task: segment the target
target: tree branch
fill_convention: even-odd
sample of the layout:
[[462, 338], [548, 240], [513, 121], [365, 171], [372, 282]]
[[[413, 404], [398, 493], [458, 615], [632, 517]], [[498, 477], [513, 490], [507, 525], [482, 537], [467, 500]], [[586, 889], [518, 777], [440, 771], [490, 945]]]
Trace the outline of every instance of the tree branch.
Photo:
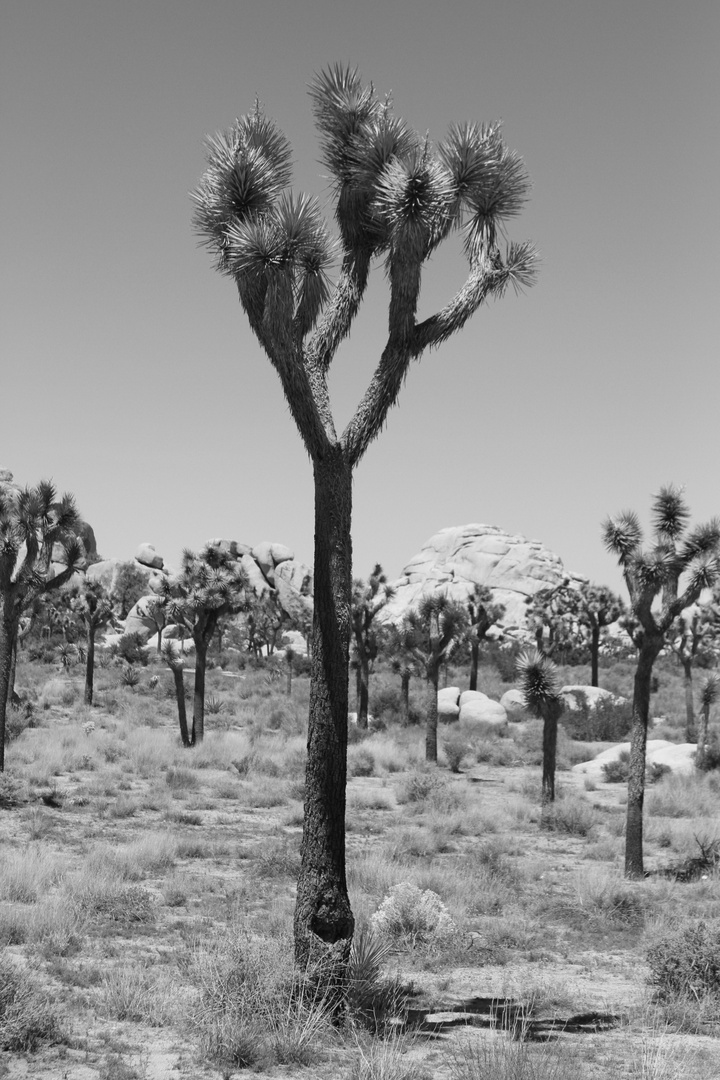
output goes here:
[[483, 258], [473, 265], [465, 283], [448, 304], [437, 313], [417, 325], [414, 332], [412, 344], [412, 355], [417, 358], [428, 346], [432, 347], [437, 346], [463, 327], [468, 320], [491, 293], [502, 289], [507, 282], [509, 274], [497, 258]]
[[333, 294], [319, 323], [306, 348], [306, 354], [310, 369], [317, 367], [320, 371], [327, 372], [340, 343], [348, 334], [367, 286], [370, 263], [370, 252], [363, 250], [352, 250], [347, 252], [344, 258], [341, 273]]

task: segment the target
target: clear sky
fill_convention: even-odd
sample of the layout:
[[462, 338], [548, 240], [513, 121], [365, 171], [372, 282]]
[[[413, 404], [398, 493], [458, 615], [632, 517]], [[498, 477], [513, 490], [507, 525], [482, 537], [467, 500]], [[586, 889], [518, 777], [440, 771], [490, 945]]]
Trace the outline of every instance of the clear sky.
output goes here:
[[[378, 560], [393, 578], [427, 538], [444, 526], [481, 522], [538, 539], [560, 555], [568, 568], [619, 588], [616, 567], [601, 545], [599, 524], [606, 513], [634, 507], [646, 518], [651, 493], [669, 480], [685, 486], [695, 521], [720, 513], [718, 396], [720, 105], [720, 6], [716, 0], [188, 0], [3, 0], [0, 16], [1, 185], [0, 462], [23, 484], [52, 476], [60, 490], [73, 490], [105, 556], [130, 558], [139, 542], [150, 541], [171, 564], [183, 547], [199, 548], [208, 537], [280, 541], [311, 563], [313, 541], [312, 474], [276, 378], [246, 325], [231, 281], [218, 275], [192, 232], [189, 194], [204, 168], [203, 138], [252, 108], [256, 95], [290, 138], [296, 154], [296, 187], [327, 197], [305, 88], [313, 73], [334, 62], [355, 64], [416, 128], [440, 140], [451, 121], [503, 119], [506, 141], [525, 157], [535, 187], [526, 213], [510, 225], [512, 239], [533, 239], [544, 259], [536, 287], [480, 310], [462, 333], [412, 367], [398, 407], [355, 474], [354, 530], [355, 572], [364, 577]], [[333, 386], [339, 419], [348, 418], [377, 360], [385, 331], [383, 272], [378, 268], [362, 318], [334, 364]], [[462, 280], [464, 266], [455, 249], [438, 256], [426, 276], [421, 317], [440, 306]]]

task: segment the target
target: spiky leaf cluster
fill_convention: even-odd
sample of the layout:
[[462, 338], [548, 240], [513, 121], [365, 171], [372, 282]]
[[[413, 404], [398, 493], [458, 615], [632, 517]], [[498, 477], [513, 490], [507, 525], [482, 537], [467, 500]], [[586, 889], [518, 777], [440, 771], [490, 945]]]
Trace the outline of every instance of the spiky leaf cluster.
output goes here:
[[516, 663], [519, 686], [527, 708], [530, 713], [538, 717], [545, 717], [548, 707], [560, 705], [562, 699], [560, 693], [560, 681], [556, 666], [547, 656], [538, 649], [534, 648], [519, 654]]
[[642, 548], [643, 536], [636, 513], [627, 511], [605, 520], [602, 527], [605, 546], [618, 557], [630, 596], [633, 617], [638, 621], [644, 633], [665, 635], [682, 611], [695, 603], [703, 590], [713, 586], [720, 578], [720, 521], [716, 519], [696, 527], [686, 534], [690, 513], [682, 491], [672, 485], [665, 485], [654, 497], [651, 509], [656, 541], [648, 552]]

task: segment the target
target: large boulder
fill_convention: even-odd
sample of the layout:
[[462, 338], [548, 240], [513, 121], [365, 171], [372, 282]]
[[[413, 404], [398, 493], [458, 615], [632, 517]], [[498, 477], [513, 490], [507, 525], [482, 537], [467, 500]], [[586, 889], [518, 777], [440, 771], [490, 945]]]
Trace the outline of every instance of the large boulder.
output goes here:
[[[694, 772], [694, 755], [697, 749], [696, 745], [691, 743], [679, 744], [664, 740], [647, 740], [646, 749], [646, 761], [648, 766], [655, 764], [668, 766], [674, 774], [688, 775]], [[629, 754], [631, 744], [626, 742], [617, 744], [601, 752], [589, 761], [580, 763], [572, 767], [572, 771], [595, 783], [605, 782], [604, 765], [617, 761], [623, 752]]]
[[145, 643], [157, 635], [158, 629], [157, 623], [151, 612], [156, 600], [155, 595], [142, 597], [129, 612], [126, 619], [124, 633], [129, 634], [138, 634]]
[[627, 699], [616, 695], [603, 688], [579, 684], [562, 686], [560, 693], [564, 701], [566, 710], [571, 712], [580, 711], [584, 708], [594, 710], [600, 702], [610, 704], [624, 704]]
[[498, 727], [505, 725], [508, 719], [506, 711], [500, 703], [493, 700], [483, 693], [475, 691], [466, 691], [460, 698], [459, 722], [464, 725], [471, 725], [477, 723], [489, 724]]
[[478, 524], [446, 528], [431, 537], [405, 567], [402, 576], [394, 583], [395, 595], [378, 616], [381, 622], [398, 622], [407, 611], [416, 607], [422, 596], [437, 593], [446, 594], [453, 600], [464, 602], [477, 583], [492, 588], [494, 601], [504, 604], [506, 610], [500, 624], [507, 630], [524, 629], [527, 602], [539, 591], [560, 585], [565, 581], [579, 582], [583, 579], [566, 571], [559, 556], [543, 546], [539, 541], [509, 534], [494, 526]]
[[512, 688], [505, 692], [500, 699], [500, 704], [505, 710], [508, 720], [512, 722], [522, 722], [531, 718], [531, 716], [526, 707], [523, 693], [518, 688]]
[[142, 565], [153, 569], [162, 570], [164, 565], [164, 560], [156, 551], [152, 544], [145, 542], [140, 544], [135, 553], [135, 560]]
[[438, 719], [444, 721], [452, 721], [458, 718], [460, 711], [459, 703], [460, 691], [459, 687], [451, 686], [439, 690], [437, 697]]

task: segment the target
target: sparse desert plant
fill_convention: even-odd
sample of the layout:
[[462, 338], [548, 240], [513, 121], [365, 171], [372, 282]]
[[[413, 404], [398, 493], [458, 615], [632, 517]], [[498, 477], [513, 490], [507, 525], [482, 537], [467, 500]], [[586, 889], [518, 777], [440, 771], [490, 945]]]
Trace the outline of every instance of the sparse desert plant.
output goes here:
[[630, 756], [629, 750], [622, 749], [619, 753], [617, 757], [611, 761], [605, 762], [602, 766], [603, 777], [606, 783], [623, 783], [627, 782], [629, 770]]
[[416, 1060], [408, 1054], [416, 1046], [413, 1038], [393, 1033], [390, 1037], [377, 1041], [362, 1042], [357, 1039], [356, 1060], [347, 1072], [343, 1074], [342, 1080], [430, 1080], [431, 1074]]
[[576, 1062], [564, 1053], [560, 1046], [550, 1043], [540, 1045], [522, 1038], [516, 1039], [499, 1034], [491, 1040], [462, 1039], [449, 1051], [450, 1069], [450, 1080], [577, 1080], [580, 1075]]
[[457, 737], [444, 739], [442, 746], [447, 762], [452, 773], [460, 773], [462, 761], [468, 753], [469, 747], [466, 741]]
[[720, 1019], [720, 919], [708, 920], [687, 920], [652, 943], [647, 952], [647, 960], [651, 971], [650, 980], [660, 1001], [668, 1001], [681, 997], [693, 997], [699, 1000], [710, 995], [717, 999], [718, 1015]]
[[349, 748], [348, 757], [348, 774], [352, 777], [368, 777], [373, 775], [375, 771], [375, 759], [373, 753], [367, 748], [363, 746], [354, 746]]
[[569, 795], [544, 808], [541, 820], [542, 827], [549, 830], [584, 837], [588, 836], [597, 823], [596, 815], [588, 801], [580, 796]]
[[42, 1042], [57, 1041], [60, 1036], [59, 1019], [48, 995], [25, 968], [7, 957], [0, 957], [0, 1049], [11, 1051], [36, 1051]]
[[446, 907], [438, 895], [430, 890], [421, 891], [416, 885], [406, 881], [398, 884], [391, 889], [370, 921], [373, 932], [379, 937], [395, 944], [413, 947], [420, 945], [437, 945], [456, 935], [457, 929]]

